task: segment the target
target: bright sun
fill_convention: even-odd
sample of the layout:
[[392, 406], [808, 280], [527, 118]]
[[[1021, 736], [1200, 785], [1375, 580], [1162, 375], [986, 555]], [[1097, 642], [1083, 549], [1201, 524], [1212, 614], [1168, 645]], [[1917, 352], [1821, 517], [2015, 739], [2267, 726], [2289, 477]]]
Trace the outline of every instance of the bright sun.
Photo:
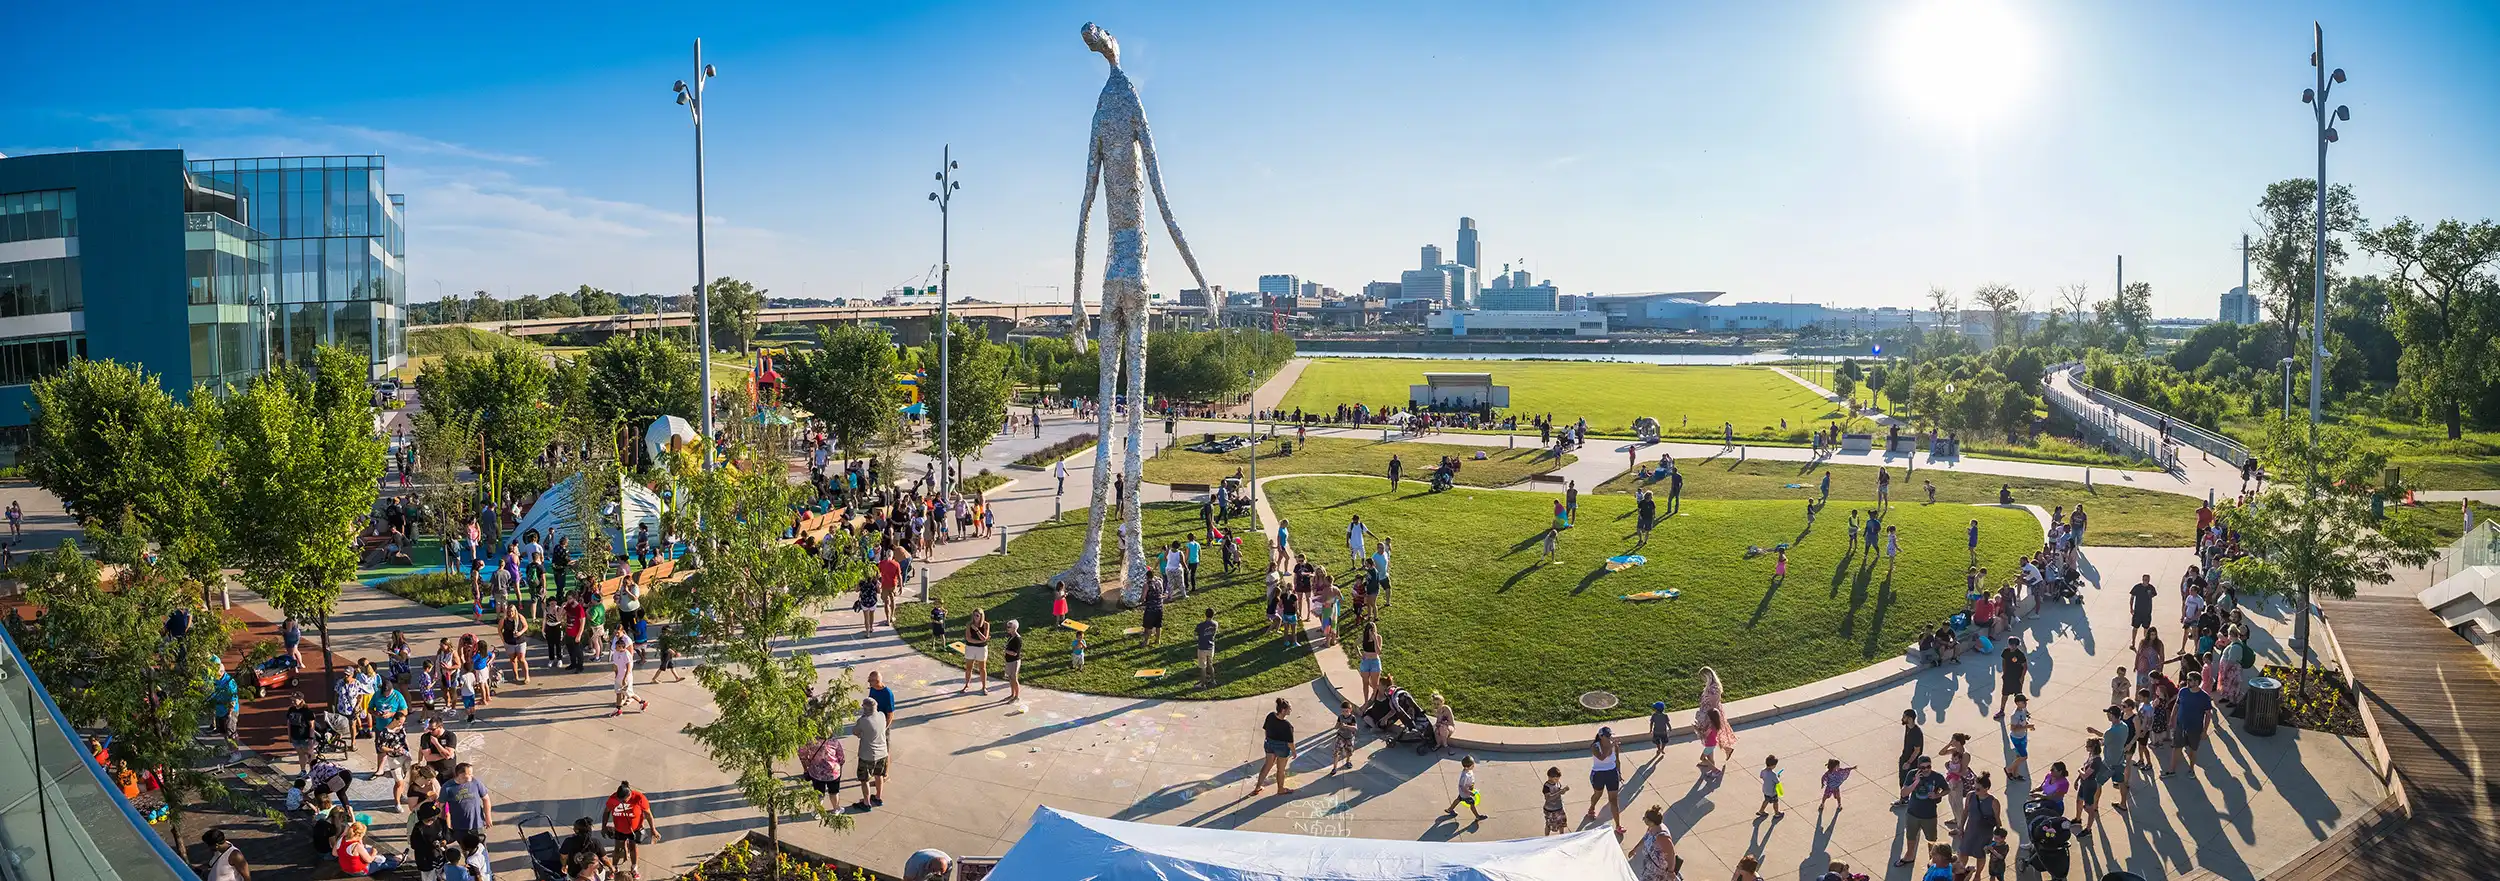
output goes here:
[[1925, 0], [1900, 22], [1892, 44], [1895, 87], [1922, 111], [1949, 120], [1975, 124], [2009, 108], [2027, 90], [2034, 67], [2035, 46], [2026, 27], [2004, 0]]

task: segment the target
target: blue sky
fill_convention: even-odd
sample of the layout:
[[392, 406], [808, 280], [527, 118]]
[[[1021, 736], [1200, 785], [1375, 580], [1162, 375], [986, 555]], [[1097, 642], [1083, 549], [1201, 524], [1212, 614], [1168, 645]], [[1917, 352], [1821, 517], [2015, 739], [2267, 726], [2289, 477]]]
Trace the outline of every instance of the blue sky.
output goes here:
[[[720, 73], [709, 94], [711, 266], [789, 295], [859, 295], [919, 281], [937, 261], [937, 211], [924, 199], [946, 143], [963, 166], [952, 248], [959, 296], [1048, 299], [1067, 287], [1088, 120], [1106, 68], [1077, 38], [1087, 20], [1114, 32], [1153, 121], [1173, 206], [1212, 283], [1246, 289], [1263, 273], [1290, 272], [1347, 290], [1413, 266], [1420, 244], [1452, 245], [1458, 216], [1477, 218], [1489, 263], [1519, 261], [1569, 292], [1716, 289], [1742, 300], [1910, 305], [1929, 287], [2004, 281], [2046, 300], [2059, 285], [2081, 282], [2105, 297], [2118, 253], [2164, 315], [2211, 316], [2215, 294], [2237, 282], [2236, 243], [2266, 182], [2314, 173], [2310, 117], [2299, 102], [2313, 18], [2327, 25], [2330, 63], [2352, 72], [2334, 98], [2353, 107], [2329, 177], [2354, 185], [2368, 217], [2489, 217], [2500, 210], [2500, 5], [2466, 3], [2060, 3], [1910, 0], [1763, 4], [1294, 3], [264, 4], [215, 13], [177, 4], [32, 4], [11, 14], [14, 69], [59, 72], [13, 89], [0, 152], [180, 146], [199, 156], [382, 151], [409, 203], [410, 292], [684, 289], [693, 282], [690, 125], [668, 94], [699, 34]], [[1193, 286], [1158, 228], [1152, 258], [1159, 290]]]

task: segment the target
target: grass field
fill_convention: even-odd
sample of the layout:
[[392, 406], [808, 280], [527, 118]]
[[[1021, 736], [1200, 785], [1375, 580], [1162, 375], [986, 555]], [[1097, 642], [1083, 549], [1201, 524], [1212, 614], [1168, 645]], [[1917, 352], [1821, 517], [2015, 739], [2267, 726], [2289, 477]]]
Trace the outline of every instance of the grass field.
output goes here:
[[[1026, 684], [1085, 693], [1161, 698], [1214, 699], [1254, 696], [1315, 679], [1319, 672], [1308, 652], [1288, 649], [1277, 638], [1256, 636], [1264, 617], [1263, 562], [1267, 545], [1253, 531], [1242, 534], [1244, 566], [1238, 576], [1224, 577], [1218, 555], [1208, 550], [1201, 568], [1201, 590], [1167, 606], [1164, 637], [1152, 651], [1121, 631], [1143, 619], [1140, 610], [1105, 613], [1072, 601], [1071, 618], [1090, 624], [1086, 669], [1077, 672], [1070, 664], [1071, 631], [1051, 626], [1046, 582], [1078, 557], [1087, 513], [1079, 508], [1012, 539], [1007, 555], [988, 555], [931, 586], [950, 614], [950, 641], [960, 640], [971, 611], [984, 608], [993, 624], [993, 673], [1005, 635], [1005, 619], [1024, 621], [1026, 654], [1024, 677]], [[1153, 502], [1144, 506], [1145, 534], [1151, 547], [1179, 539], [1198, 525], [1195, 505]], [[1196, 690], [1194, 627], [1211, 603], [1221, 625], [1216, 662], [1218, 687]], [[925, 606], [914, 606], [905, 615], [904, 635], [915, 649], [960, 668], [962, 657], [930, 637]], [[1116, 538], [1105, 549], [1106, 573], [1117, 569]], [[1163, 668], [1168, 674], [1141, 680], [1133, 675], [1142, 668]]]
[[[1569, 465], [1578, 457], [1567, 454], [1556, 460], [1541, 449], [1510, 449], [1414, 442], [1379, 442], [1342, 438], [1312, 437], [1305, 443], [1295, 443], [1293, 454], [1277, 455], [1278, 443], [1262, 443], [1258, 462], [1260, 478], [1293, 474], [1385, 474], [1390, 456], [1400, 456], [1407, 478], [1426, 481], [1430, 468], [1443, 456], [1458, 456], [1465, 460], [1459, 472], [1458, 483], [1484, 487], [1504, 486]], [[1196, 453], [1173, 445], [1145, 463], [1145, 480], [1158, 484], [1189, 483], [1214, 485], [1249, 466], [1249, 448], [1223, 454]], [[1483, 462], [1468, 458], [1480, 450], [1488, 456]]]
[[[2399, 521], [2428, 531], [2443, 545], [2451, 544], [2464, 536], [2463, 503], [2455, 501], [2428, 502], [2415, 506], [2391, 505], [2385, 509], [2389, 519]], [[2481, 524], [2500, 514], [2500, 509], [2492, 505], [2478, 502], [2472, 504], [2476, 523]]]
[[[2042, 539], [2039, 525], [2026, 511], [1995, 508], [1895, 505], [1902, 552], [1896, 569], [1871, 559], [1831, 521], [1806, 534], [1803, 507], [1782, 502], [1688, 500], [1683, 516], [1664, 518], [1645, 550], [1647, 565], [1610, 575], [1601, 567], [1605, 557], [1631, 551], [1632, 499], [1591, 493], [1580, 498], [1581, 526], [1562, 534], [1558, 564], [1540, 565], [1539, 535], [1549, 520], [1553, 494], [1484, 490], [1389, 495], [1380, 479], [1316, 477], [1269, 483], [1270, 503], [1318, 545], [1320, 559], [1342, 563], [1333, 537], [1352, 513], [1394, 541], [1393, 588], [1383, 628], [1385, 668], [1416, 694], [1446, 693], [1461, 719], [1505, 725], [1552, 725], [1626, 716], [1655, 699], [1689, 709], [1699, 696], [1698, 668], [1708, 664], [1721, 674], [1731, 699], [1763, 694], [1844, 673], [1894, 655], [1913, 640], [1913, 628], [1932, 626], [1964, 604], [1965, 528], [1972, 518], [1982, 522], [1981, 564], [2005, 573]], [[1769, 546], [1794, 541], [1787, 582], [1772, 584], [1773, 557], [1744, 558], [1747, 545]], [[1618, 694], [1624, 707], [1596, 713], [1579, 707], [1578, 695], [1598, 688]], [[1662, 588], [1683, 590], [1679, 598], [1645, 603], [1622, 602], [1620, 595]]]
[[1405, 407], [1411, 385], [1421, 383], [1424, 372], [1492, 372], [1495, 383], [1510, 387], [1510, 412], [1523, 416], [1551, 414], [1560, 423], [1586, 418], [1594, 433], [1629, 436], [1633, 420], [1644, 415], [1658, 419], [1669, 436], [1719, 438], [1722, 424], [1732, 422], [1739, 437], [1803, 442], [1812, 429], [1839, 415], [1834, 406], [1786, 378], [1764, 368], [1723, 366], [1680, 366], [1587, 362], [1384, 359], [1317, 359], [1308, 365], [1282, 403], [1283, 409], [1333, 413], [1337, 404]]
[[[2329, 413], [2332, 422], [2360, 430], [2380, 444], [2390, 457], [2389, 465], [2400, 470], [2405, 484], [2414, 488], [2442, 490], [2500, 489], [2500, 432], [2466, 430], [2458, 441], [2448, 439], [2443, 425], [2409, 423], [2362, 415]], [[2225, 433], [2254, 450], [2264, 441], [2265, 420], [2237, 414], [2224, 422]]]
[[[2091, 490], [2076, 482], [1957, 472], [1939, 468], [1922, 469], [1913, 474], [1894, 467], [1893, 501], [1898, 505], [1925, 505], [1923, 482], [1934, 481], [1939, 505], [1996, 503], [2000, 486], [2010, 486], [2016, 502], [2051, 509], [2084, 505], [2089, 516], [2087, 542], [2093, 545], [2124, 547], [2192, 547], [2198, 498], [2097, 482]], [[1822, 473], [1832, 473], [1834, 507], [1824, 513], [1845, 518], [1851, 502], [1873, 503], [1876, 495], [1877, 467], [1856, 465], [1810, 466], [1803, 462], [1706, 460], [1680, 460], [1685, 477], [1684, 495], [1689, 499], [1788, 499], [1802, 511], [1803, 499], [1818, 495]], [[1599, 493], [1629, 493], [1639, 478], [1627, 472], [1597, 487]], [[1664, 493], [1664, 485], [1652, 484], [1653, 492]], [[1806, 485], [1801, 489], [1786, 488], [1791, 483]]]

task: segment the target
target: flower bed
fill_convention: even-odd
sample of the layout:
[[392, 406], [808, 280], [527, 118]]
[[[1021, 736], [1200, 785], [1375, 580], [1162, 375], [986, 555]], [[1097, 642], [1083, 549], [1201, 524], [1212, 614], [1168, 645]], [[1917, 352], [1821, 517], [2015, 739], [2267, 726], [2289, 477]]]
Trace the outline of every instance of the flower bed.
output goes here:
[[[749, 837], [734, 842], [691, 871], [680, 877], [678, 881], [775, 881], [773, 862], [768, 857], [770, 846], [760, 835], [750, 833]], [[805, 851], [785, 844], [781, 849], [782, 865], [778, 881], [892, 881], [891, 877]]]
[[1096, 434], [1082, 433], [1021, 457], [1014, 461], [1015, 465], [1028, 468], [1047, 469], [1053, 464], [1093, 445], [1096, 441]]
[[2320, 667], [2309, 669], [2305, 680], [2297, 668], [2267, 664], [2261, 669], [2262, 675], [2274, 678], [2283, 683], [2284, 699], [2282, 725], [2343, 736], [2364, 736], [2367, 732], [2360, 717], [2356, 697], [2341, 672]]

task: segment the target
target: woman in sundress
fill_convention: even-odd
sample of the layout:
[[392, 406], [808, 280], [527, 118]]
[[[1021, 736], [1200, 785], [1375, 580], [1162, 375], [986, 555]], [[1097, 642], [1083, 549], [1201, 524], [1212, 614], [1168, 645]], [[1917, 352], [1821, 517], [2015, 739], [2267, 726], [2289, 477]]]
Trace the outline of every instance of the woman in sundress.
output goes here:
[[[1720, 679], [1713, 668], [1705, 667], [1701, 671], [1703, 687], [1696, 715], [1695, 727], [1703, 743], [1703, 755], [1697, 766], [1705, 770], [1715, 773], [1733, 759], [1736, 737], [1723, 706], [1723, 689]], [[1710, 754], [1713, 749], [1724, 751], [1715, 761]]]

